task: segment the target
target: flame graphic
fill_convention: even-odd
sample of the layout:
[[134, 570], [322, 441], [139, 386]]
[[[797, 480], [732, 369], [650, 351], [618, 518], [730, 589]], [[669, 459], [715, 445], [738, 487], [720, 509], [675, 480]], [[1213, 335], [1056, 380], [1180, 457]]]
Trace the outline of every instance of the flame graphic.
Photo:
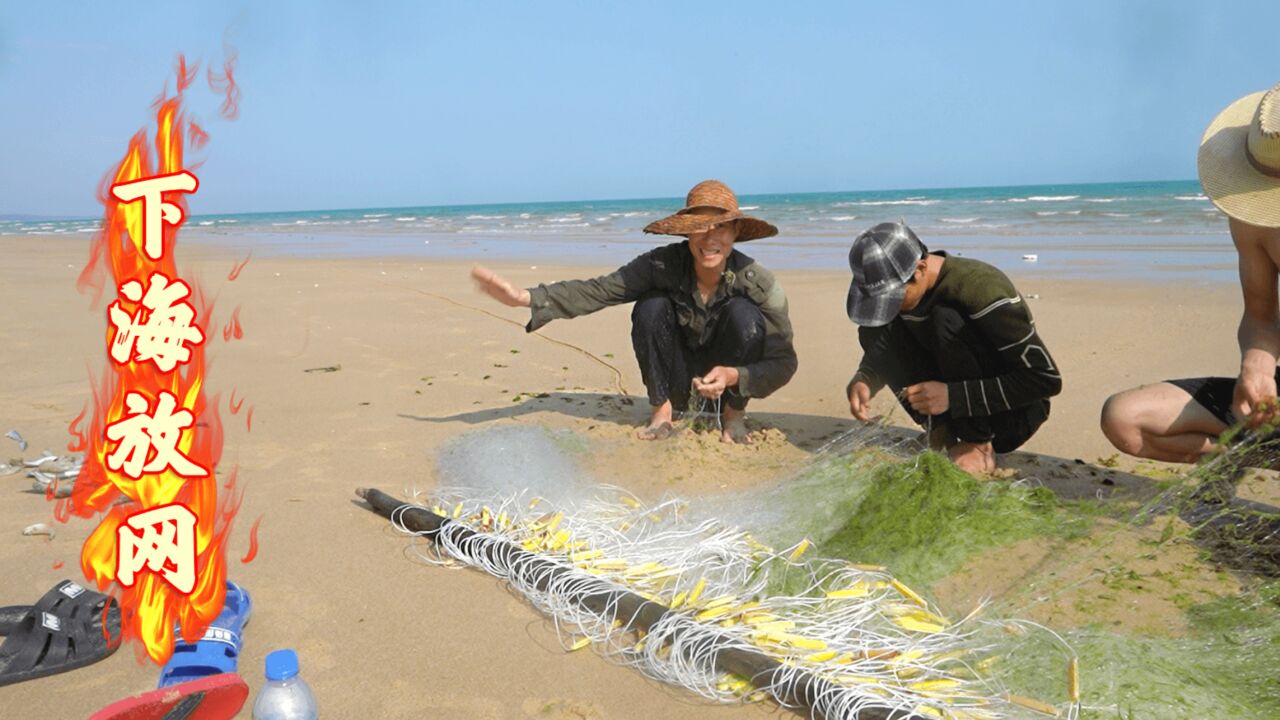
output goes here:
[[[124, 639], [141, 640], [140, 649], [157, 664], [164, 664], [173, 652], [175, 623], [188, 643], [198, 640], [223, 607], [227, 572], [226, 544], [240, 501], [233, 469], [221, 495], [215, 473], [224, 446], [218, 395], [210, 399], [205, 392], [207, 342], [191, 346], [191, 359], [167, 374], [150, 362], [108, 363], [99, 382], [91, 382], [93, 404], [71, 422], [69, 450], [86, 452], [85, 462], [69, 497], [59, 501], [54, 514], [60, 520], [101, 516], [100, 523], [82, 547], [81, 567], [87, 579], [120, 599]], [[132, 138], [120, 163], [105, 178], [98, 195], [105, 208], [101, 232], [93, 239], [89, 260], [76, 283], [80, 292], [92, 291], [96, 308], [105, 289], [114, 296], [119, 285], [133, 279], [143, 283], [156, 271], [172, 279], [179, 278], [174, 253], [179, 225], [163, 224], [163, 255], [153, 262], [143, 251], [143, 203], [121, 203], [110, 194], [111, 185], [192, 169], [184, 157], [184, 139], [199, 148], [208, 135], [183, 114], [183, 97], [196, 78], [196, 69], [179, 57], [175, 95], [164, 94], [155, 102], [155, 138], [149, 143], [145, 128]], [[125, 417], [125, 394], [141, 393], [153, 404], [162, 390], [173, 394], [194, 417], [194, 426], [182, 434], [177, 449], [193, 462], [211, 471], [206, 478], [183, 478], [170, 469], [162, 473], [144, 474], [138, 481], [106, 467], [106, 456], [115, 446], [105, 439], [105, 427]], [[189, 596], [180, 594], [155, 573], [141, 572], [132, 588], [115, 585], [117, 529], [131, 513], [174, 502], [182, 503], [196, 514], [196, 586]], [[197, 313], [194, 323], [208, 340], [214, 305], [194, 280], [183, 278], [192, 287], [188, 300]], [[232, 95], [230, 65], [220, 79], [219, 91]], [[166, 200], [179, 205], [187, 216], [184, 193], [167, 193]], [[120, 296], [122, 307], [132, 315], [139, 305]], [[109, 346], [115, 331], [108, 322], [104, 341]]]

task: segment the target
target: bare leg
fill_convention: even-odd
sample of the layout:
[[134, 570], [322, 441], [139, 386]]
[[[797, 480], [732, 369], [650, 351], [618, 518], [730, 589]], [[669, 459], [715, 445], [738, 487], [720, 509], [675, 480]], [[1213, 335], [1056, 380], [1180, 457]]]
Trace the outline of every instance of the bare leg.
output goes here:
[[723, 408], [722, 415], [722, 432], [721, 441], [727, 443], [751, 444], [751, 439], [745, 424], [745, 410], [738, 410], [726, 404]]
[[1103, 432], [1116, 448], [1129, 455], [1168, 462], [1193, 463], [1213, 449], [1219, 435], [1227, 429], [1226, 425], [1193, 399], [1185, 390], [1168, 383], [1158, 383], [1121, 392], [1108, 398], [1102, 410], [1101, 425]]
[[996, 470], [995, 452], [991, 443], [975, 443], [959, 441], [948, 449], [948, 455], [954, 464], [962, 470], [976, 475], [990, 473]]
[[651, 417], [646, 427], [640, 429], [636, 435], [639, 440], [661, 440], [670, 437], [674, 431], [672, 402], [669, 400], [660, 405], [653, 406]]

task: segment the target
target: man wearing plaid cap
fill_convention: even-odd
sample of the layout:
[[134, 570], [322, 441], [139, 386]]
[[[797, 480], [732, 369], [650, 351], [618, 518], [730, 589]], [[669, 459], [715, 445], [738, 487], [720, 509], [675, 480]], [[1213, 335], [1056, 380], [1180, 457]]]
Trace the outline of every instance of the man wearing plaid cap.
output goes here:
[[859, 327], [859, 340], [865, 355], [847, 389], [852, 415], [868, 422], [870, 397], [887, 384], [898, 397], [912, 418], [928, 430], [931, 447], [946, 449], [953, 462], [968, 472], [990, 472], [996, 468], [995, 454], [1009, 452], [1024, 444], [1049, 415], [1049, 398], [1061, 391], [1061, 375], [1037, 332], [1026, 303], [1003, 272], [983, 262], [929, 251], [903, 222], [878, 224], [856, 237], [848, 257], [853, 276], [847, 300], [847, 314]]

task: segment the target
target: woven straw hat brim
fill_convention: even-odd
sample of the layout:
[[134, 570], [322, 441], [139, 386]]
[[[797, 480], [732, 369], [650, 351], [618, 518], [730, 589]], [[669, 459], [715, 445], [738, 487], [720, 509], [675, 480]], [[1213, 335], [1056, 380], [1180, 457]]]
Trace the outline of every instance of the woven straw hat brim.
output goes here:
[[1229, 216], [1252, 225], [1271, 228], [1280, 227], [1280, 178], [1268, 176], [1252, 165], [1246, 152], [1249, 129], [1260, 101], [1265, 93], [1259, 92], [1237, 100], [1220, 113], [1207, 128], [1201, 142], [1198, 158], [1198, 171], [1203, 191], [1220, 210]]
[[644, 233], [686, 236], [693, 233], [704, 232], [726, 222], [737, 221], [739, 225], [738, 236], [734, 242], [742, 242], [774, 236], [778, 233], [778, 229], [768, 222], [736, 212], [729, 212], [719, 215], [711, 215], [691, 214], [687, 212], [679, 212], [651, 223], [644, 228]]

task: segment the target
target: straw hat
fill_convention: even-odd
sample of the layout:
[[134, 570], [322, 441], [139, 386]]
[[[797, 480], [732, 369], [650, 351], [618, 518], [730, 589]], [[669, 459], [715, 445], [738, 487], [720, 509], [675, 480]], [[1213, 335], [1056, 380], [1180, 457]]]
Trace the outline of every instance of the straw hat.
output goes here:
[[1280, 227], [1280, 83], [1268, 91], [1251, 94], [1232, 103], [1215, 118], [1204, 133], [1199, 151], [1198, 170], [1204, 192], [1223, 213], [1242, 222], [1261, 227]]
[[717, 180], [706, 180], [695, 185], [688, 193], [685, 207], [674, 214], [651, 223], [644, 228], [645, 233], [686, 236], [693, 233], [704, 232], [724, 223], [736, 221], [739, 227], [736, 242], [743, 242], [775, 235], [778, 231], [776, 227], [767, 222], [741, 213], [736, 196], [724, 183]]

